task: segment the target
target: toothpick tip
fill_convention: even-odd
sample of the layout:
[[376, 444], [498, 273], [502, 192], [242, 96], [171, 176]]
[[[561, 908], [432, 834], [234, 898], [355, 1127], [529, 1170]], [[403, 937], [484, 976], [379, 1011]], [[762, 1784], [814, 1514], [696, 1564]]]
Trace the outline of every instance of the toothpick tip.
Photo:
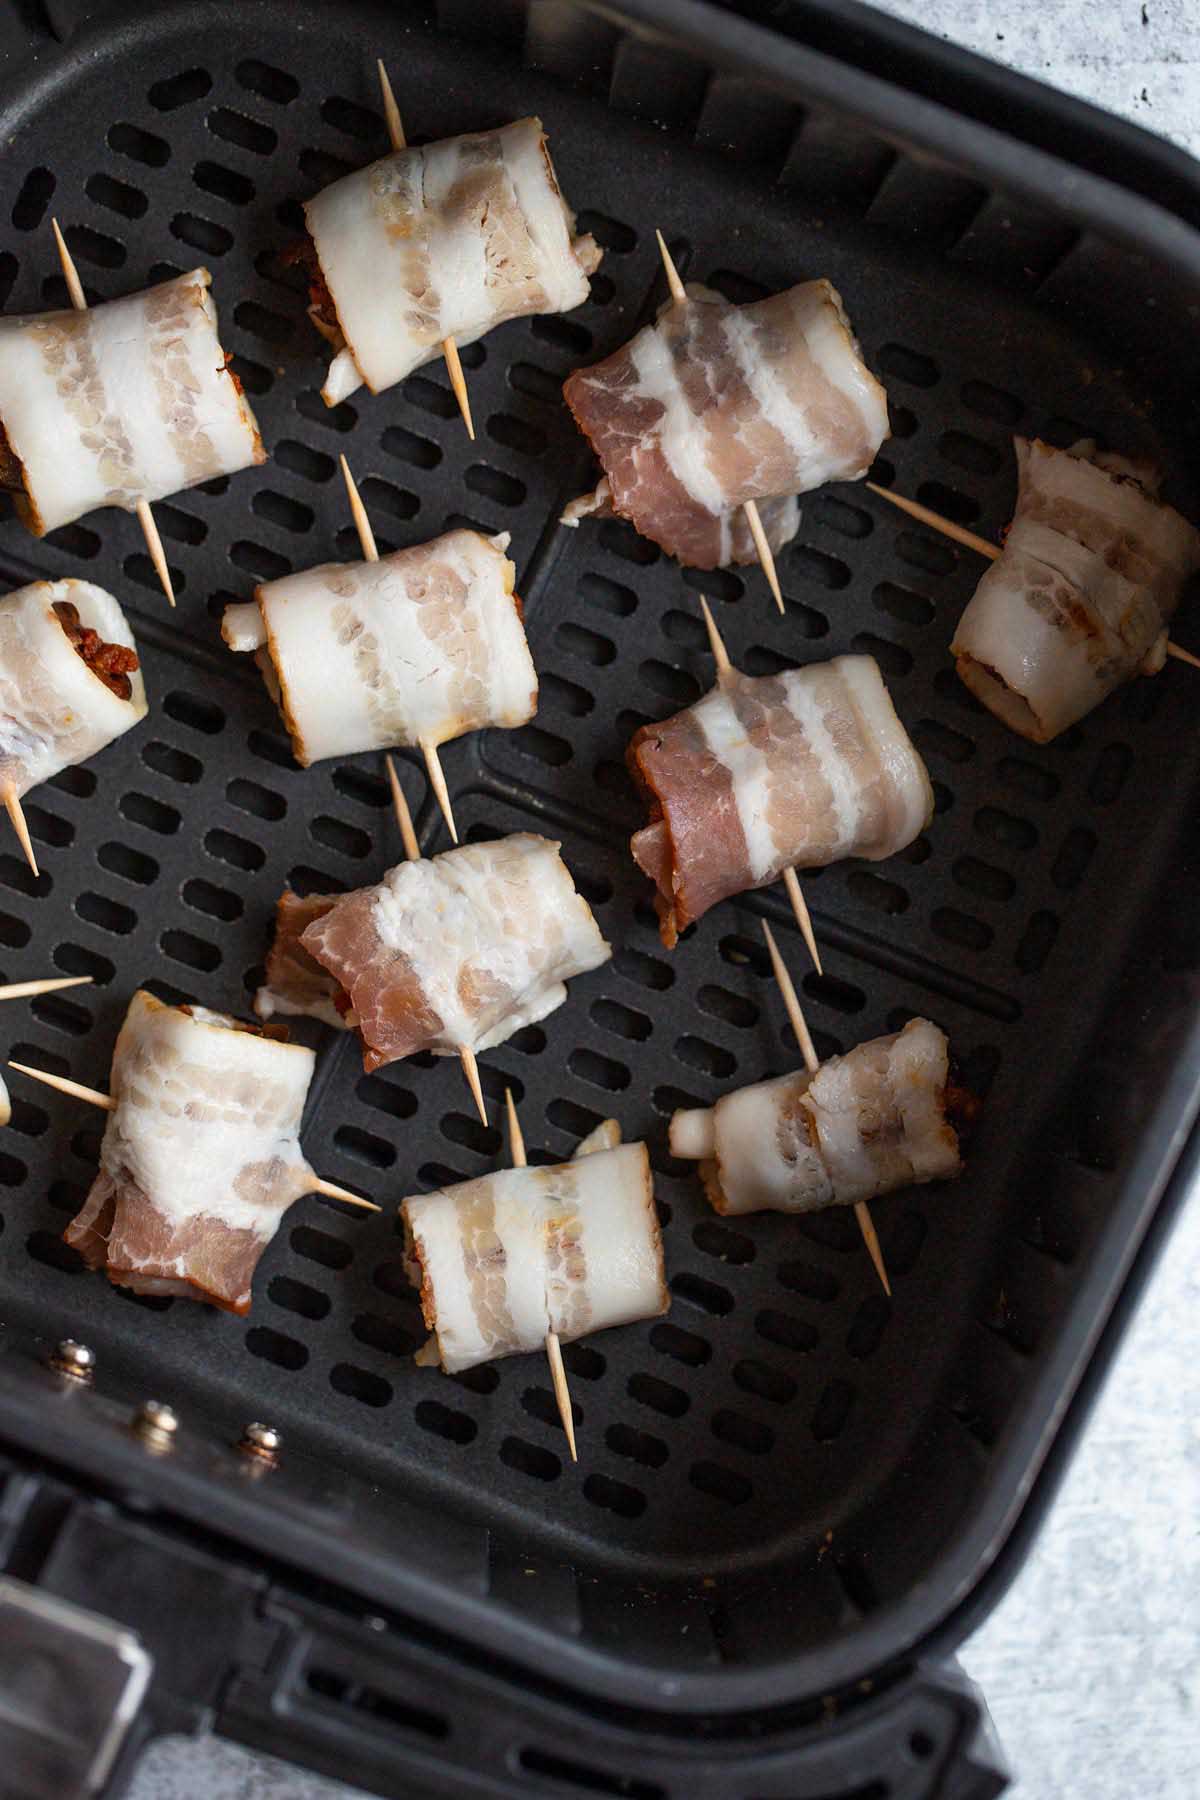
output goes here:
[[11, 786], [4, 790], [3, 801], [23, 852], [31, 871], [36, 879], [40, 879], [40, 872], [20, 797]]
[[686, 289], [666, 243], [662, 231], [656, 228], [656, 238], [672, 300], [677, 304], [686, 304], [688, 298]]
[[454, 844], [458, 845], [459, 839], [448, 789], [438, 753], [437, 744], [426, 742], [421, 747], [426, 764], [428, 779]]
[[878, 1236], [866, 1202], [861, 1201], [855, 1204], [854, 1212], [865, 1244], [876, 1272], [886, 1295], [890, 1298], [892, 1292]]
[[383, 1211], [379, 1205], [339, 1185], [314, 1176], [310, 1190], [325, 1197], [353, 1205], [365, 1210], [377, 1213]]
[[733, 672], [733, 666], [722, 637], [715, 622], [708, 600], [704, 595], [700, 595], [699, 602], [719, 680]]
[[389, 139], [393, 151], [405, 149], [406, 143], [400, 112], [383, 58], [377, 58], [377, 69]]
[[507, 1117], [511, 1161], [514, 1167], [527, 1167], [527, 1157], [526, 1148], [511, 1087], [505, 1086], [505, 1102]]
[[353, 520], [365, 561], [373, 563], [379, 560], [378, 548], [366, 509], [344, 453], [339, 458]]
[[136, 504], [136, 514], [141, 526], [151, 560], [172, 609], [177, 605], [171, 574], [156, 522], [149, 502], [143, 497]]
[[17, 1071], [61, 1092], [107, 1111], [112, 1111], [117, 1103], [113, 1097], [79, 1083], [69, 1078], [10, 1059], [8, 1066]]
[[481, 1085], [477, 1061], [474, 1051], [468, 1045], [461, 1045], [459, 1049], [460, 1060], [477, 1109], [478, 1115], [485, 1127], [489, 1125], [489, 1121]]
[[784, 613], [785, 607], [774, 558], [761, 519], [756, 502], [752, 500], [744, 503], [743, 510], [753, 538], [760, 562], [780, 614]]
[[51, 217], [51, 225], [57, 251], [72, 307], [78, 311], [87, 310], [87, 301], [78, 272], [56, 217]]
[[452, 336], [443, 340], [442, 347], [450, 382], [471, 442], [476, 440], [467, 386], [456, 341]]
[[572, 1462], [577, 1463], [578, 1459], [574, 1427], [573, 1408], [563, 1362], [560, 1341], [556, 1331], [546, 1333], [545, 1346], [561, 1422], [565, 1433]]

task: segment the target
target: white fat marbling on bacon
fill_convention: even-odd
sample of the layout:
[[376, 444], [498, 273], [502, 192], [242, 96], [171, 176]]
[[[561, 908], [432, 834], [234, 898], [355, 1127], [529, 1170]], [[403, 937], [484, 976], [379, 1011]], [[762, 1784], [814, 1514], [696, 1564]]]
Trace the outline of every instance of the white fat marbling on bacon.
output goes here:
[[523, 1026], [540, 1021], [566, 1000], [566, 980], [602, 965], [611, 955], [586, 902], [577, 894], [556, 842], [520, 832], [503, 839], [462, 846], [431, 859], [402, 864], [390, 871], [375, 891], [374, 922], [382, 946], [402, 953], [431, 1011], [442, 1020], [437, 1041], [427, 1046], [442, 1054], [456, 1054], [464, 1044], [480, 1052], [504, 1041]]
[[627, 353], [636, 377], [639, 398], [651, 400], [663, 409], [656, 425], [657, 445], [675, 478], [699, 506], [711, 514], [722, 515], [730, 503], [714, 470], [709, 467], [707, 440], [697, 427], [696, 416], [681, 385], [671, 347], [662, 333], [647, 327], [630, 342]]
[[510, 1169], [401, 1202], [411, 1271], [420, 1288], [425, 1323], [434, 1333], [442, 1367], [451, 1374], [499, 1356], [542, 1350], [549, 1330], [568, 1343], [586, 1333], [660, 1315], [669, 1304], [646, 1145], [635, 1143], [585, 1154], [558, 1166]]
[[35, 582], [0, 599], [0, 783], [21, 795], [69, 765], [85, 761], [146, 716], [147, 702], [141, 668], [129, 672], [130, 699], [122, 700], [78, 655], [53, 610], [55, 603], [70, 603], [78, 609], [81, 625], [95, 629], [104, 641], [135, 649], [133, 636], [117, 601], [104, 590], [84, 581], [68, 579], [54, 582]]
[[892, 817], [888, 848], [863, 853], [877, 860], [907, 847], [929, 823], [933, 812], [933, 792], [925, 766], [900, 720], [877, 663], [870, 656], [845, 656], [836, 660], [850, 700], [869, 741], [873, 744], [883, 775]]
[[230, 474], [266, 458], [253, 414], [225, 366], [207, 269], [199, 269], [153, 288], [88, 309], [0, 319], [0, 423], [22, 468], [25, 492], [16, 502], [27, 524], [40, 535], [105, 504], [133, 510], [141, 499], [153, 501], [219, 475]]
[[363, 382], [380, 393], [438, 355], [448, 336], [463, 347], [505, 321], [526, 314], [568, 311], [586, 301], [589, 277], [601, 259], [593, 239], [574, 235], [574, 219], [558, 187], [540, 121], [530, 117], [490, 133], [470, 134], [397, 152], [329, 186], [305, 205], [307, 224], [345, 343], [330, 367], [323, 398], [332, 406]]
[[775, 878], [777, 851], [768, 813], [769, 791], [769, 765], [767, 757], [747, 737], [727, 692], [719, 685], [702, 698], [693, 709], [694, 718], [713, 757], [730, 773], [736, 809], [745, 839], [751, 885]]
[[470, 529], [461, 529], [368, 562], [321, 565], [260, 586], [255, 608], [240, 604], [226, 609], [222, 635], [234, 650], [266, 650], [297, 759], [303, 764], [374, 748], [435, 745], [484, 726], [513, 727], [526, 723], [536, 710], [537, 680], [513, 586], [515, 568], [505, 555], [507, 535], [489, 539]]
[[1047, 742], [1086, 714], [1121, 683], [1162, 666], [1168, 628], [1186, 581], [1200, 568], [1200, 533], [1152, 492], [1121, 458], [1097, 457], [1090, 443], [1062, 452], [1036, 440], [1015, 439], [1019, 485], [1016, 511], [1001, 557], [987, 570], [961, 619], [952, 646], [960, 676], [979, 698], [1012, 728], [1036, 742]]
[[709, 1200], [723, 1214], [771, 1210], [801, 1212], [870, 1200], [904, 1186], [954, 1177], [962, 1168], [957, 1135], [945, 1112], [949, 1049], [945, 1035], [927, 1019], [913, 1019], [896, 1035], [870, 1040], [843, 1056], [829, 1058], [811, 1077], [806, 1070], [744, 1088], [723, 1097], [713, 1108], [676, 1112], [669, 1128], [672, 1155], [699, 1162]]
[[[790, 710], [802, 728], [822, 776], [830, 791], [834, 838], [838, 845], [853, 846], [860, 834], [862, 800], [858, 779], [837, 746], [820, 699], [804, 679], [802, 670], [784, 672], [783, 679]], [[848, 687], [856, 663], [870, 659], [838, 658], [839, 671], [843, 684]], [[875, 740], [876, 755], [882, 760], [883, 744]], [[776, 857], [786, 846], [776, 845]], [[894, 725], [899, 724], [889, 704]]]
[[830, 447], [817, 439], [821, 456], [819, 467], [825, 472], [811, 482], [812, 487], [833, 479], [857, 479], [866, 474], [879, 447], [890, 433], [886, 391], [864, 362], [840, 294], [829, 283], [813, 282], [791, 290], [793, 307], [802, 317], [806, 349], [819, 370], [847, 401], [863, 422], [863, 439], [849, 465], [842, 455], [830, 455]]
[[96, 1267], [104, 1267], [113, 1281], [149, 1292], [192, 1294], [239, 1313], [249, 1308], [252, 1270], [290, 1203], [313, 1187], [313, 1175], [299, 1147], [300, 1120], [314, 1066], [314, 1052], [240, 1028], [236, 1019], [201, 1008], [169, 1007], [140, 990], [131, 1001], [114, 1053], [110, 1087], [115, 1103], [108, 1117], [96, 1180], [80, 1215], [65, 1234]]
[[[820, 437], [803, 408], [796, 405], [764, 357], [752, 321], [735, 307], [729, 307], [723, 322], [723, 331], [731, 358], [750, 389], [764, 418], [776, 429], [787, 444], [795, 460], [798, 493], [820, 485], [829, 477], [823, 472], [830, 461]], [[720, 490], [715, 510], [730, 506], [730, 499]]]

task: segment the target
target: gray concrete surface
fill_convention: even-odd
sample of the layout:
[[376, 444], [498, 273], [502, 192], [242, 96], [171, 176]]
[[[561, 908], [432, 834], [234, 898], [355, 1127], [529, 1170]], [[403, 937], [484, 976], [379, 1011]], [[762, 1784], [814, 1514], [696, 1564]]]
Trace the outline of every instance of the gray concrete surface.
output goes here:
[[[981, 1684], [1017, 1775], [1012, 1800], [1195, 1800], [1200, 1791], [1200, 1379], [1200, 1194], [1174, 1235], [1037, 1546], [1010, 1593], [962, 1653], [965, 1668]], [[894, 0], [885, 9], [1129, 117], [1200, 155], [1200, 0]], [[217, 1740], [165, 1739], [149, 1750], [135, 1778], [131, 1800], [334, 1800], [358, 1793]]]

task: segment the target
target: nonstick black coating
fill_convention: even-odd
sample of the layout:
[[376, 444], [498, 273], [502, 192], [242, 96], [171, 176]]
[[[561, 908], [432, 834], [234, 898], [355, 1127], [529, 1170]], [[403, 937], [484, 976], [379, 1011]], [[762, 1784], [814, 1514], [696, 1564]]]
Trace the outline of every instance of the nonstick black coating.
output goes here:
[[[86, 1338], [112, 1381], [152, 1389], [199, 1425], [265, 1417], [348, 1482], [416, 1503], [435, 1535], [443, 1513], [489, 1530], [484, 1588], [521, 1611], [520, 1556], [575, 1570], [536, 1621], [548, 1631], [683, 1671], [823, 1651], [932, 1582], [931, 1612], [950, 1603], [950, 1551], [1015, 1493], [1013, 1434], [1033, 1453], [1053, 1414], [1047, 1371], [1095, 1325], [1099, 1285], [1132, 1250], [1150, 1190], [1149, 1123], [1178, 1051], [1165, 1023], [1140, 1094], [1104, 1012], [1148, 900], [1172, 872], [1197, 764], [1195, 675], [1176, 667], [1127, 691], [1047, 749], [1023, 744], [979, 708], [956, 681], [946, 646], [982, 565], [848, 484], [806, 499], [800, 538], [779, 560], [788, 614], [778, 617], [760, 572], [686, 573], [618, 523], [557, 528], [559, 507], [594, 475], [559, 393], [564, 374], [620, 344], [662, 296], [654, 226], [668, 233], [683, 271], [741, 299], [822, 274], [838, 285], [893, 411], [876, 476], [994, 536], [1012, 511], [1012, 430], [1158, 455], [1186, 502], [1170, 404], [1077, 303], [1070, 222], [1018, 208], [969, 175], [904, 159], [867, 132], [644, 45], [574, 62], [569, 32], [530, 69], [511, 50], [424, 29], [418, 12], [267, 6], [158, 8], [27, 80], [6, 114], [0, 283], [9, 312], [65, 304], [48, 222], [58, 216], [94, 301], [204, 262], [272, 461], [156, 507], [180, 602], [168, 612], [131, 517], [107, 511], [36, 543], [9, 517], [0, 526], [4, 583], [74, 572], [108, 585], [129, 609], [144, 655], [152, 715], [139, 730], [31, 796], [26, 809], [44, 872], [35, 884], [11, 841], [0, 847], [2, 977], [90, 972], [96, 985], [3, 1011], [5, 1051], [100, 1086], [132, 987], [247, 1011], [279, 888], [359, 886], [402, 855], [378, 757], [297, 768], [257, 674], [220, 644], [218, 615], [261, 579], [356, 549], [335, 458], [347, 452], [384, 550], [462, 522], [511, 533], [542, 695], [535, 724], [450, 746], [443, 758], [464, 837], [533, 827], [557, 838], [616, 953], [553, 1017], [481, 1059], [493, 1117], [511, 1083], [531, 1152], [559, 1159], [604, 1115], [651, 1144], [674, 1302], [669, 1317], [567, 1348], [581, 1456], [570, 1466], [544, 1366], [526, 1357], [448, 1379], [409, 1360], [422, 1335], [392, 1208], [405, 1193], [495, 1167], [502, 1139], [476, 1122], [458, 1065], [421, 1057], [365, 1079], [353, 1043], [324, 1033], [304, 1143], [320, 1171], [385, 1203], [381, 1217], [354, 1217], [313, 1197], [295, 1206], [262, 1262], [247, 1322], [182, 1301], [138, 1301], [83, 1271], [57, 1241], [94, 1171], [102, 1119], [14, 1076], [15, 1119], [0, 1148], [0, 1310], [14, 1332]], [[874, 654], [935, 781], [937, 816], [908, 852], [882, 865], [844, 864], [805, 878], [827, 974], [812, 976], [780, 890], [721, 906], [668, 955], [624, 843], [639, 814], [621, 759], [634, 726], [694, 700], [712, 681], [697, 595], [707, 593], [737, 665], [756, 673], [854, 649]], [[607, 250], [589, 304], [567, 317], [514, 322], [463, 354], [479, 435], [469, 444], [440, 365], [327, 413], [317, 394], [327, 354], [305, 319], [301, 282], [279, 264], [309, 193], [387, 148], [373, 78], [383, 52], [413, 140], [541, 113], [565, 191]], [[884, 1199], [873, 1209], [895, 1294], [884, 1300], [849, 1213], [720, 1222], [664, 1145], [669, 1112], [796, 1062], [761, 940], [762, 918], [776, 926], [822, 1056], [924, 1013], [942, 1025], [986, 1110], [962, 1181]], [[415, 761], [403, 775], [427, 850], [447, 845]], [[396, 1557], [420, 1565], [409, 1516]], [[1153, 1022], [1131, 1015], [1126, 1051]]]

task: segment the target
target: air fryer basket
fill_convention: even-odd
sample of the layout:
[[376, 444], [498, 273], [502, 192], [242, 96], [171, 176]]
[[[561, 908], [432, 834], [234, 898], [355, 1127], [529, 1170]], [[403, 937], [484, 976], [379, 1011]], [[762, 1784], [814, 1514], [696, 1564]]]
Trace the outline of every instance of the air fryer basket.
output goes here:
[[[249, 1320], [110, 1289], [58, 1242], [96, 1166], [98, 1115], [22, 1082], [0, 1152], [0, 1315], [7, 1347], [0, 1440], [70, 1479], [162, 1508], [259, 1620], [291, 1620], [294, 1660], [220, 1690], [226, 1722], [285, 1751], [299, 1711], [325, 1710], [318, 1762], [386, 1785], [393, 1744], [362, 1746], [390, 1723], [406, 1753], [482, 1761], [495, 1715], [452, 1697], [482, 1661], [578, 1720], [588, 1705], [613, 1728], [698, 1715], [811, 1734], [821, 1698], [892, 1679], [961, 1612], [1008, 1535], [1163, 1192], [1197, 1104], [1196, 677], [1178, 666], [1133, 687], [1044, 750], [1010, 736], [957, 683], [946, 647], [980, 564], [850, 485], [816, 495], [779, 567], [789, 608], [778, 618], [760, 572], [684, 572], [621, 524], [555, 525], [592, 466], [559, 396], [564, 374], [621, 343], [662, 297], [653, 227], [662, 225], [682, 270], [740, 300], [818, 274], [837, 284], [893, 410], [876, 477], [993, 536], [1011, 514], [1014, 428], [1066, 445], [1084, 434], [1163, 463], [1169, 496], [1196, 517], [1197, 421], [1183, 380], [1200, 292], [1200, 239], [1178, 216], [787, 39], [683, 0], [637, 5], [189, 3], [118, 11], [18, 68], [1, 100], [8, 215], [0, 225], [0, 302], [11, 312], [67, 303], [48, 228], [57, 215], [94, 300], [203, 263], [272, 460], [156, 507], [180, 602], [168, 613], [132, 518], [104, 512], [37, 543], [2, 521], [0, 575], [85, 574], [114, 589], [133, 614], [152, 704], [146, 725], [29, 798], [42, 878], [0, 845], [2, 976], [88, 972], [96, 985], [3, 1011], [5, 1052], [101, 1086], [130, 989], [246, 1011], [280, 887], [343, 888], [373, 879], [401, 853], [378, 758], [296, 768], [260, 679], [223, 650], [215, 621], [258, 580], [356, 549], [335, 458], [347, 452], [383, 549], [462, 523], [511, 532], [543, 700], [533, 726], [456, 743], [443, 756], [464, 837], [532, 827], [557, 838], [616, 953], [553, 1017], [482, 1059], [492, 1112], [511, 1083], [530, 1147], [558, 1159], [604, 1115], [651, 1143], [674, 1304], [668, 1318], [567, 1348], [581, 1462], [568, 1463], [545, 1369], [526, 1358], [448, 1378], [410, 1364], [422, 1334], [392, 1209], [412, 1189], [487, 1171], [504, 1149], [474, 1118], [458, 1066], [421, 1057], [365, 1078], [353, 1043], [325, 1035], [304, 1140], [320, 1171], [385, 1203], [378, 1218], [307, 1198], [263, 1258]], [[827, 972], [802, 987], [822, 1056], [924, 1012], [943, 1026], [986, 1109], [963, 1180], [886, 1199], [874, 1210], [895, 1297], [883, 1298], [848, 1213], [720, 1222], [664, 1145], [668, 1114], [796, 1061], [760, 938], [768, 917], [797, 976], [806, 959], [779, 892], [723, 905], [668, 956], [624, 841], [638, 814], [621, 755], [634, 726], [695, 699], [712, 681], [697, 595], [709, 595], [735, 662], [755, 674], [853, 649], [875, 654], [935, 782], [935, 820], [904, 856], [805, 878]], [[572, 315], [515, 322], [463, 353], [479, 438], [468, 442], [440, 365], [327, 412], [317, 393], [326, 359], [280, 251], [301, 227], [300, 198], [386, 149], [373, 74], [384, 55], [414, 141], [539, 112], [566, 192], [607, 252], [588, 304]], [[110, 1576], [92, 1515], [32, 1569], [56, 1591], [152, 1627], [147, 1593]], [[426, 1726], [368, 1685], [363, 1608], [421, 1648], [392, 1670], [401, 1693], [425, 1686]], [[119, 1426], [151, 1391], [181, 1414], [178, 1448], [152, 1459]], [[96, 1391], [67, 1391], [37, 1360], [66, 1334], [97, 1351]], [[250, 1417], [284, 1431], [281, 1466], [254, 1483], [231, 1446]], [[963, 1722], [948, 1686], [936, 1717], [905, 1689], [910, 1731], [939, 1753]], [[446, 842], [416, 763], [402, 775], [427, 850]], [[520, 1752], [524, 1786], [571, 1781], [548, 1751]], [[240, 1554], [263, 1555], [294, 1606], [274, 1611]], [[908, 1773], [867, 1793], [925, 1793], [919, 1745]], [[722, 1793], [716, 1753], [689, 1790]]]

